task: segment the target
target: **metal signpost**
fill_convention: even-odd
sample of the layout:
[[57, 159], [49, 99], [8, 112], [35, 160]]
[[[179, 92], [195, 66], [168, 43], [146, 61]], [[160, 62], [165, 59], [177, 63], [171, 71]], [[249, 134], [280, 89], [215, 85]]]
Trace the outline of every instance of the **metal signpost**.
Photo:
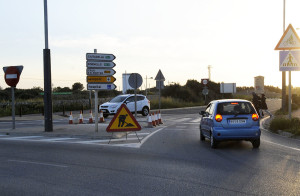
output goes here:
[[137, 92], [137, 88], [138, 88], [142, 85], [143, 81], [143, 80], [140, 74], [136, 73], [132, 73], [129, 77], [128, 80], [129, 84], [133, 89], [134, 87], [135, 97], [135, 118], [137, 118], [137, 95], [136, 97]]
[[299, 62], [300, 62], [299, 53], [300, 45], [300, 39], [296, 32], [290, 23], [289, 25], [285, 31], [277, 45], [276, 44], [275, 50], [289, 50], [287, 51], [280, 51], [280, 57], [279, 70], [282, 71], [289, 71], [289, 96], [288, 105], [289, 119], [291, 119], [291, 98], [292, 100], [291, 93], [291, 71], [299, 71], [300, 67]]
[[87, 89], [90, 90], [94, 90], [95, 92], [95, 132], [98, 132], [98, 109], [99, 111], [98, 104], [98, 91], [107, 90], [114, 90], [116, 87], [116, 85], [112, 83], [116, 80], [116, 78], [112, 76], [116, 73], [116, 71], [112, 69], [116, 64], [112, 62], [116, 57], [112, 54], [107, 54], [97, 53], [97, 49], [94, 49], [94, 53], [87, 53], [86, 56], [86, 60], [87, 60], [86, 64], [87, 70], [86, 68], [87, 80]]
[[160, 89], [159, 90], [159, 111], [161, 108], [161, 90], [164, 86], [165, 77], [163, 75], [160, 69], [159, 70], [155, 78], [156, 82], [156, 88]]
[[205, 97], [205, 104], [207, 104], [207, 96], [209, 92], [208, 87], [207, 89], [207, 85], [209, 81], [209, 79], [201, 79], [201, 83], [205, 86], [204, 87], [202, 91], [202, 93]]
[[3, 68], [5, 75], [4, 74], [5, 81], [7, 84], [7, 85], [11, 86], [12, 92], [12, 128], [15, 129], [15, 94], [14, 90], [19, 81], [21, 73], [22, 73], [23, 67], [24, 66], [11, 66], [9, 67], [3, 67]]

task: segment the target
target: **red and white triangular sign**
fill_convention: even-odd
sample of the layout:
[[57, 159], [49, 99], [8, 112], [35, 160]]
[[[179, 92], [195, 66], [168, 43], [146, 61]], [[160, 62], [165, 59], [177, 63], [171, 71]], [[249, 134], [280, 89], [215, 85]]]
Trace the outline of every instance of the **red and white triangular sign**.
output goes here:
[[111, 121], [106, 130], [108, 132], [119, 132], [136, 131], [140, 131], [141, 129], [141, 127], [134, 117], [125, 104], [122, 104], [120, 108]]
[[275, 48], [274, 50], [287, 50], [300, 49], [300, 39], [295, 30], [290, 23], [289, 25], [278, 43]]

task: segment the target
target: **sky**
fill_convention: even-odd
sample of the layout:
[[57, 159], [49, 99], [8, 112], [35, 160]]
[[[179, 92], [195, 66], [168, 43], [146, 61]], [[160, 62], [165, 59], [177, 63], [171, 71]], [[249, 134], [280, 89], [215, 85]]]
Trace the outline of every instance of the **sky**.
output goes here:
[[[281, 73], [279, 69], [279, 51], [273, 50], [283, 34], [283, 0], [83, 0], [48, 0], [48, 12], [49, 46], [51, 53], [52, 87], [71, 87], [76, 82], [81, 82], [86, 89], [86, 53], [93, 53], [95, 48], [100, 53], [115, 54], [116, 85], [118, 90], [122, 90], [122, 73], [139, 73], [143, 78], [142, 89], [145, 89], [146, 78], [149, 87], [155, 86], [155, 77], [160, 68], [165, 78], [165, 85], [173, 83], [185, 84], [187, 80], [192, 79], [199, 81], [203, 78], [208, 78], [208, 65], [211, 65], [211, 80], [215, 82], [236, 83], [237, 86], [254, 86], [254, 76], [264, 76], [265, 85], [269, 85], [281, 87]], [[0, 67], [23, 65], [24, 68], [17, 88], [23, 88], [44, 87], [43, 68], [43, 51], [45, 47], [44, 26], [44, 0], [0, 0]], [[286, 0], [286, 8], [285, 21], [286, 27], [291, 23], [295, 29], [300, 27], [300, 0]], [[292, 86], [300, 86], [300, 72], [292, 71]], [[0, 70], [0, 88], [7, 88], [4, 78], [4, 72]]]

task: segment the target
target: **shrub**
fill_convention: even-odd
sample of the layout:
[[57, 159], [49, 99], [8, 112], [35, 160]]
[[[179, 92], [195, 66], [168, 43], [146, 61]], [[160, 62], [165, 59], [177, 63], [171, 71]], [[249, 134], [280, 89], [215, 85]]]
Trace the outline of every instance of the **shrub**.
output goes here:
[[279, 130], [285, 130], [290, 128], [290, 120], [280, 116], [281, 117], [276, 117], [271, 121], [270, 126], [271, 127], [269, 127], [271, 131], [276, 132]]
[[300, 119], [298, 118], [292, 118], [291, 120], [286, 118], [282, 116], [280, 116], [275, 118], [271, 121], [269, 129], [273, 132], [278, 132], [278, 130], [281, 130], [289, 132], [295, 135], [300, 135]]

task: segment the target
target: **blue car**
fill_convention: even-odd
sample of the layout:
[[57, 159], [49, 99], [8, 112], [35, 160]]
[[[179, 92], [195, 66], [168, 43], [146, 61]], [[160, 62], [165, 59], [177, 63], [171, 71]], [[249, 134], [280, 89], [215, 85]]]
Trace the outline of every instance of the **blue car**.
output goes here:
[[250, 101], [239, 99], [225, 99], [223, 100], [217, 100], [210, 102], [207, 106], [205, 110], [200, 112], [201, 117], [200, 128], [200, 140], [203, 141], [207, 138], [210, 139], [210, 143], [212, 148], [216, 148], [219, 142], [223, 141], [232, 140], [242, 140], [251, 141], [253, 148], [259, 148], [260, 144], [260, 137], [261, 133], [259, 121], [259, 116], [253, 105]]

